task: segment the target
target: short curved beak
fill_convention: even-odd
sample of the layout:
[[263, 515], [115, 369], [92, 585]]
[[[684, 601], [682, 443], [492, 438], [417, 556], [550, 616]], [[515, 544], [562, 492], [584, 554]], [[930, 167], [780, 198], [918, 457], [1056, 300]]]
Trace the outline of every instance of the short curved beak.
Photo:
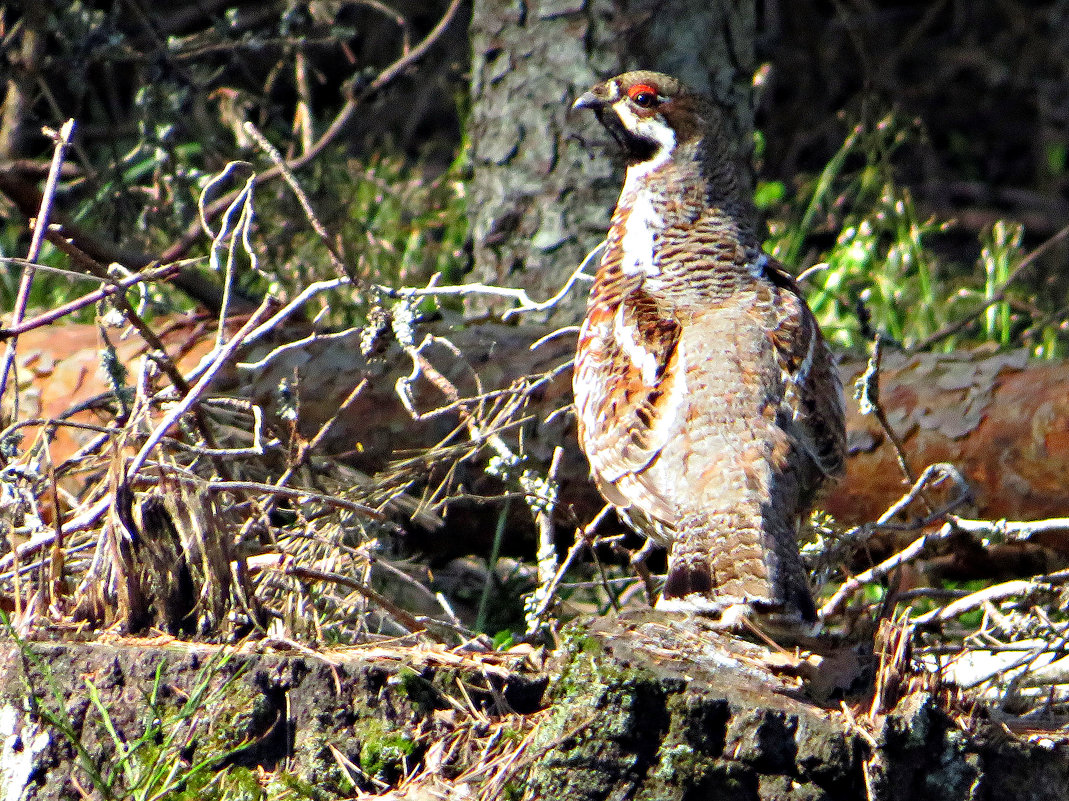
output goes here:
[[576, 99], [572, 105], [573, 110], [586, 108], [595, 109], [602, 107], [604, 104], [604, 100], [595, 95], [593, 91], [587, 91]]

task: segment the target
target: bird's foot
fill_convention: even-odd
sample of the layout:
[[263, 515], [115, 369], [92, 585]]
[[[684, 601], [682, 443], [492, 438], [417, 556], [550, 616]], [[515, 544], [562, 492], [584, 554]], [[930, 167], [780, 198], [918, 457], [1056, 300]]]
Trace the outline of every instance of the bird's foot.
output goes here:
[[756, 635], [759, 639], [770, 639], [780, 644], [804, 641], [819, 634], [821, 628], [820, 623], [803, 619], [801, 615], [769, 610], [757, 602], [714, 600], [702, 595], [693, 594], [679, 598], [661, 598], [654, 607], [659, 611], [683, 613], [701, 616], [705, 626], [712, 630], [738, 634]]

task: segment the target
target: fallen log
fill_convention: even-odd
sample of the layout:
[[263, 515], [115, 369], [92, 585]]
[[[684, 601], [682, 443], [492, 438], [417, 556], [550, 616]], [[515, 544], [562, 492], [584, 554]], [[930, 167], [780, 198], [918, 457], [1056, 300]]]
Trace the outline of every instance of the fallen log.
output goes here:
[[[1037, 520], [1069, 511], [1069, 365], [1062, 361], [1033, 361], [1021, 350], [1004, 352], [887, 353], [881, 371], [881, 400], [889, 422], [904, 445], [905, 457], [915, 474], [934, 462], [948, 462], [960, 468], [972, 491], [976, 515], [990, 519]], [[341, 456], [368, 475], [382, 474], [391, 464], [448, 439], [461, 423], [460, 404], [431, 415], [451, 403], [423, 373], [411, 382], [413, 408], [427, 416], [415, 421], [398, 394], [398, 385], [413, 373], [413, 359], [393, 339], [385, 338], [366, 355], [367, 336], [360, 330], [328, 335], [284, 328], [242, 354], [221, 378], [215, 391], [245, 395], [270, 411], [295, 402], [297, 429], [307, 438], [317, 432], [361, 381], [368, 381], [356, 399], [339, 415], [319, 447], [324, 455]], [[557, 475], [562, 489], [562, 508], [572, 507], [578, 520], [588, 519], [601, 505], [576, 444], [570, 411], [570, 360], [575, 334], [566, 332], [532, 350], [531, 345], [549, 333], [545, 328], [491, 323], [462, 327], [439, 322], [419, 331], [439, 337], [420, 352], [466, 398], [503, 390], [524, 394], [524, 452], [545, 467], [557, 445], [565, 450]], [[34, 330], [19, 338], [21, 417], [55, 418], [75, 404], [109, 391], [99, 371], [99, 334], [95, 326], [64, 326]], [[889, 437], [874, 417], [861, 415], [850, 391], [865, 362], [844, 358], [840, 369], [848, 399], [849, 454], [846, 478], [822, 500], [827, 510], [845, 526], [871, 522], [908, 488]], [[163, 337], [187, 373], [211, 347], [211, 332], [185, 325], [176, 326]], [[88, 434], [61, 430], [55, 434], [53, 461], [59, 464]], [[131, 366], [145, 346], [135, 336], [116, 344], [121, 360]], [[1047, 544], [1061, 548], [1061, 534], [1045, 538]]]

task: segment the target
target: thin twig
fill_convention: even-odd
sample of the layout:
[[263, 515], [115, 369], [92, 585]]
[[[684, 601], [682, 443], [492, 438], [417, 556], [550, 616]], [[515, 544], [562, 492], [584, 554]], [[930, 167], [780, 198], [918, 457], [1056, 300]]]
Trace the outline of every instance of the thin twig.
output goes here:
[[[225, 207], [218, 232], [212, 232], [211, 219], [207, 212], [207, 199], [216, 187], [228, 180], [239, 167], [251, 167], [247, 162], [231, 161], [205, 185], [198, 197], [198, 217], [202, 230], [212, 239], [209, 254], [209, 268], [213, 274], [223, 273], [222, 296], [218, 313], [219, 321], [216, 333], [216, 348], [222, 347], [226, 337], [226, 325], [231, 299], [235, 286], [235, 255], [239, 232], [253, 270], [258, 270], [256, 253], [249, 240], [249, 231], [253, 217], [252, 200], [257, 177], [254, 172], [249, 175], [240, 189], [233, 193], [233, 200]], [[225, 269], [220, 268], [219, 258], [224, 249], [227, 253]], [[234, 214], [238, 215], [237, 222], [233, 221]]]
[[360, 283], [360, 278], [346, 263], [333, 240], [315, 212], [306, 194], [281, 154], [251, 121], [244, 121], [243, 128], [256, 142], [264, 153], [269, 157], [295, 195], [308, 220], [326, 248], [336, 271], [345, 276], [354, 284]]
[[537, 606], [531, 616], [529, 626], [535, 625], [536, 630], [541, 624], [542, 620], [555, 599], [556, 592], [566, 574], [582, 550], [590, 544], [594, 537], [594, 533], [606, 517], [614, 508], [607, 503], [589, 524], [581, 529], [577, 529], [573, 544], [562, 562], [553, 578], [541, 593]]
[[820, 609], [818, 615], [821, 620], [826, 620], [838, 611], [848, 598], [863, 586], [882, 579], [899, 567], [924, 553], [936, 544], [949, 538], [956, 530], [952, 524], [947, 522], [938, 531], [926, 533], [909, 544], [906, 548], [866, 571], [848, 579]]
[[[74, 243], [98, 262], [105, 264], [118, 263], [133, 271], [144, 270], [160, 263], [159, 259], [142, 252], [115, 245], [91, 234], [74, 223], [57, 209], [53, 209], [45, 236], [51, 244], [62, 251], [70, 243]], [[167, 261], [167, 281], [209, 309], [218, 310], [220, 298], [220, 290], [215, 284], [207, 280], [197, 271], [188, 268], [187, 264], [175, 264], [173, 269], [168, 262], [178, 262], [178, 257]], [[32, 219], [42, 200], [42, 194], [9, 171], [0, 167], [0, 191], [12, 200], [27, 219]], [[242, 312], [250, 312], [254, 306], [251, 301], [241, 297], [240, 304]]]
[[424, 616], [414, 616], [383, 595], [364, 583], [348, 576], [298, 565], [289, 560], [277, 565], [265, 565], [286, 575], [305, 580], [316, 580], [334, 584], [354, 590], [385, 611], [407, 630], [433, 635], [440, 641], [444, 641], [443, 635], [447, 634], [459, 638], [462, 643], [471, 640], [472, 632], [462, 627], [457, 627], [448, 622]]
[[972, 520], [951, 515], [947, 518], [957, 527], [963, 531], [975, 534], [987, 535], [995, 540], [1026, 541], [1034, 534], [1056, 531], [1069, 531], [1069, 518], [1053, 518], [1035, 521], [1008, 521], [1004, 519], [996, 521]]
[[[154, 361], [179, 393], [188, 393], [190, 385], [168, 353], [164, 343], [133, 306], [122, 292], [114, 294], [113, 301], [122, 312], [125, 320], [133, 327], [152, 350], [155, 356]], [[103, 266], [71, 242], [64, 242], [61, 249], [66, 252], [89, 273], [100, 280], [117, 283], [116, 278]], [[214, 449], [216, 444], [211, 430], [200, 411], [194, 409], [194, 421], [199, 431], [210, 449]], [[212, 457], [217, 469], [224, 474], [229, 472], [228, 464], [217, 457]], [[114, 396], [121, 397], [117, 389]], [[220, 319], [220, 329], [225, 327]]]
[[[960, 490], [960, 499], [955, 499], [955, 506], [966, 498], [968, 493], [968, 488], [958, 470], [952, 465], [948, 463], [937, 463], [928, 466], [914, 482], [910, 489], [881, 515], [876, 522], [877, 526], [886, 524], [921, 496], [925, 488], [929, 485], [938, 486], [947, 478], [954, 478]], [[932, 521], [926, 519], [923, 526]]]
[[[254, 344], [265, 335], [273, 330], [313, 297], [322, 292], [336, 289], [349, 283], [348, 277], [315, 282], [309, 285], [270, 318], [250, 333], [246, 341], [248, 345]], [[260, 367], [265, 366], [266, 360], [257, 363]]]
[[[899, 466], [908, 483], [915, 484], [916, 479], [907, 461], [902, 440], [892, 427], [881, 404], [879, 382], [882, 353], [881, 337], [878, 333], [873, 340], [872, 353], [865, 371], [855, 384], [855, 397], [859, 403], [859, 410], [864, 415], [874, 414], [893, 446]], [[931, 511], [931, 505], [922, 493], [921, 498]]]
[[363, 515], [378, 521], [386, 521], [385, 515], [372, 507], [337, 496], [323, 494], [303, 489], [290, 488], [276, 484], [269, 484], [251, 481], [232, 481], [210, 480], [204, 485], [207, 490], [220, 492], [227, 491], [249, 491], [289, 498], [309, 502], [317, 502]]
[[[158, 356], [157, 363], [169, 380], [179, 392], [186, 392], [189, 388], [189, 384], [167, 352], [166, 348], [156, 333], [141, 316], [121, 291], [113, 295], [113, 301], [122, 312], [125, 319], [138, 333], [146, 343]], [[68, 243], [68, 254], [74, 256], [81, 265], [94, 277], [114, 284], [120, 282], [105, 267], [83, 252], [72, 243]]]
[[[936, 523], [949, 519], [949, 513], [971, 498], [971, 493], [964, 479], [955, 467], [947, 463], [937, 463], [926, 468], [911, 488], [898, 499], [874, 522], [864, 524], [849, 530], [832, 547], [824, 549], [817, 557], [821, 563], [837, 569], [848, 560], [848, 553], [853, 553], [878, 531], [894, 531], [899, 532], [918, 531]], [[890, 522], [909, 506], [926, 486], [937, 486], [949, 478], [953, 480], [958, 490], [957, 495], [941, 507], [921, 518], [904, 524]]]
[[[359, 396], [368, 385], [368, 381], [365, 377], [349, 394], [339, 407], [336, 413], [322, 425], [312, 440], [300, 443], [298, 453], [269, 491], [272, 496], [259, 513], [264, 520], [273, 514], [275, 507], [275, 497], [284, 495], [292, 490], [282, 490], [296, 472], [305, 465], [311, 455], [321, 444], [337, 420]], [[366, 506], [332, 496], [323, 496], [316, 494], [314, 498], [330, 505], [338, 506], [361, 513], [380, 521], [385, 521], [385, 517], [376, 510]], [[250, 518], [244, 527], [243, 536], [254, 523], [254, 518]], [[313, 494], [303, 493], [311, 499]]]
[[[541, 601], [544, 595], [551, 593], [551, 586], [559, 570], [554, 533], [553, 516], [557, 495], [554, 491], [547, 501], [535, 514], [535, 521], [538, 534], [538, 544], [536, 556], [538, 588], [530, 600], [535, 609], [542, 607]], [[555, 486], [557, 474], [563, 453], [563, 448], [557, 446], [554, 451], [549, 470], [546, 479], [549, 484]], [[528, 633], [535, 631], [540, 624], [540, 617], [536, 614], [528, 614]]]
[[953, 601], [942, 608], [933, 610], [917, 617], [913, 622], [918, 626], [925, 626], [946, 622], [965, 613], [981, 607], [988, 603], [1018, 597], [1022, 599], [1030, 595], [1069, 581], [1069, 571], [1060, 571], [1053, 573], [1034, 577], [1030, 579], [1018, 579], [1005, 582], [981, 589], [962, 598]]
[[425, 288], [395, 288], [377, 285], [375, 288], [386, 296], [407, 298], [449, 296], [464, 297], [474, 295], [486, 295], [517, 300], [519, 306], [505, 310], [502, 314], [502, 319], [506, 321], [517, 315], [530, 312], [545, 311], [555, 307], [569, 292], [578, 280], [593, 280], [584, 270], [600, 255], [606, 245], [603, 241], [590, 252], [573, 272], [559, 291], [546, 301], [534, 301], [524, 289], [483, 284], [479, 283], [443, 286], [435, 285], [441, 274], [433, 275]]
[[138, 472], [145, 463], [151, 452], [175, 424], [197, 401], [222, 367], [244, 341], [244, 336], [254, 328], [269, 309], [271, 304], [270, 299], [265, 299], [248, 320], [229, 342], [217, 352], [194, 386], [193, 385], [180, 402], [171, 409], [160, 424], [155, 428], [131, 463], [127, 475], [132, 476]]
[[268, 565], [286, 575], [305, 580], [316, 580], [335, 584], [356, 591], [384, 610], [410, 632], [425, 632], [428, 627], [415, 616], [405, 610], [372, 588], [361, 582], [348, 576], [312, 568], [296, 564], [289, 560], [276, 566]]
[[[74, 119], [69, 119], [54, 136], [55, 147], [39, 210], [33, 224], [33, 233], [17, 295], [10, 325], [15, 328], [23, 321], [36, 269], [34, 264], [38, 259], [44, 236], [48, 228], [48, 222], [64, 155], [74, 128]], [[14, 364], [17, 342], [17, 334], [9, 339], [0, 371], [0, 399], [4, 396], [9, 376]], [[12, 418], [18, 419], [18, 393], [16, 392], [13, 404]]]
[[[121, 293], [139, 284], [158, 280], [165, 281], [184, 268], [202, 261], [198, 258], [146, 269], [117, 281], [113, 279], [77, 273], [80, 279], [88, 279], [100, 281], [104, 285], [99, 289], [21, 322], [0, 329], [0, 341], [14, 337], [40, 327], [45, 326], [113, 295]], [[62, 272], [74, 274], [74, 270]], [[42, 265], [37, 265], [37, 269], [42, 269]]]

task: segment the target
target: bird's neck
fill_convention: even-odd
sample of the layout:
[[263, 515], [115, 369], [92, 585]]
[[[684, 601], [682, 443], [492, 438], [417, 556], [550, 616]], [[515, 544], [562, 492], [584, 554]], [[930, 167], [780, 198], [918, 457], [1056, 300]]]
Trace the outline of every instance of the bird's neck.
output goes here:
[[724, 153], [710, 153], [698, 144], [679, 146], [675, 152], [661, 154], [649, 160], [628, 167], [614, 223], [637, 224], [649, 227], [651, 235], [656, 235], [667, 229], [692, 225], [702, 218], [714, 223], [718, 229], [735, 232], [738, 239], [758, 244], [754, 222], [755, 215], [752, 202], [742, 193], [736, 164]]
[[[742, 201], [730, 171], [710, 171], [701, 159], [683, 158], [678, 154], [660, 163], [633, 165], [629, 169], [608, 237], [608, 247], [602, 263], [602, 283], [613, 283], [616, 275], [642, 277], [648, 289], [676, 287], [680, 294], [674, 299], [680, 302], [697, 286], [701, 294], [719, 297], [731, 294], [753, 277], [753, 266], [761, 256], [760, 242], [752, 225], [751, 206]], [[692, 281], [676, 282], [685, 273], [690, 274], [697, 262], [706, 278], [698, 286]]]

